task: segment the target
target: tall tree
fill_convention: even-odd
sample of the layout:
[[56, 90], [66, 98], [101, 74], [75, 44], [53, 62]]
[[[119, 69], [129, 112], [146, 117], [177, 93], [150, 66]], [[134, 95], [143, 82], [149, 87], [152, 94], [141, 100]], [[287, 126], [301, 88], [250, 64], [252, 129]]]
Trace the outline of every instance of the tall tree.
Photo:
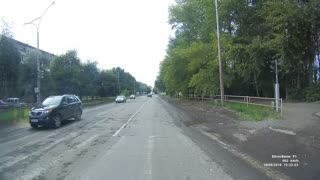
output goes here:
[[3, 23], [2, 31], [0, 37], [0, 93], [2, 97], [12, 96], [16, 94], [17, 92], [17, 86], [19, 71], [19, 66], [21, 62], [20, 54], [13, 43], [11, 37], [13, 37], [13, 32], [12, 34], [11, 28], [4, 20]]
[[80, 94], [80, 80], [79, 78], [81, 67], [80, 59], [77, 56], [77, 52], [73, 50], [72, 51], [65, 52], [67, 53], [59, 56], [55, 59], [53, 60], [51, 68], [52, 79], [53, 79], [56, 89], [57, 93], [60, 94]]
[[97, 63], [95, 62], [87, 61], [87, 62], [82, 64], [80, 68], [79, 78], [80, 90], [79, 88], [80, 93], [79, 96], [81, 97], [83, 96], [96, 95], [98, 91], [98, 87], [99, 71], [97, 67]]

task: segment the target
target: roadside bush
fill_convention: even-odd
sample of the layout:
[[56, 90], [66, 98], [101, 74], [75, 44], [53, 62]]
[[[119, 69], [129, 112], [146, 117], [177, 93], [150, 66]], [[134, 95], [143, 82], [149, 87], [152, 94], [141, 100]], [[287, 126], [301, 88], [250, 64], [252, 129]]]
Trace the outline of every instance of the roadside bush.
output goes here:
[[121, 95], [128, 96], [129, 96], [129, 91], [126, 89], [122, 91], [121, 94]]
[[302, 89], [289, 89], [288, 91], [288, 95], [287, 99], [288, 99], [303, 100], [304, 98], [302, 91]]
[[312, 102], [313, 101], [320, 101], [320, 85], [317, 86], [309, 87], [308, 87], [304, 89], [302, 93], [304, 97], [303, 96], [303, 100]]
[[311, 102], [316, 101], [320, 101], [320, 85], [317, 85], [313, 86], [307, 87], [303, 89], [290, 89], [288, 93], [288, 99], [292, 99], [306, 101]]

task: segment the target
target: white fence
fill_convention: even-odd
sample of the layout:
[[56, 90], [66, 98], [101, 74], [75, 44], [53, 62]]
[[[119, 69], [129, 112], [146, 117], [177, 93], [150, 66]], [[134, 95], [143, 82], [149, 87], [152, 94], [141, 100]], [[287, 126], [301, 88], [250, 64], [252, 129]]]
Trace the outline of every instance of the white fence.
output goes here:
[[[272, 98], [260, 97], [246, 96], [226, 95], [224, 97], [224, 101], [227, 102], [232, 102], [246, 104], [247, 106], [252, 105], [260, 106], [269, 107], [281, 113], [281, 117], [283, 117], [283, 102], [282, 98], [280, 99]], [[220, 101], [221, 97], [219, 94], [218, 96], [206, 97], [193, 95], [189, 95], [188, 98], [190, 99], [204, 101], [202, 100], [207, 100]], [[277, 109], [276, 105], [276, 101], [278, 101], [279, 106]]]

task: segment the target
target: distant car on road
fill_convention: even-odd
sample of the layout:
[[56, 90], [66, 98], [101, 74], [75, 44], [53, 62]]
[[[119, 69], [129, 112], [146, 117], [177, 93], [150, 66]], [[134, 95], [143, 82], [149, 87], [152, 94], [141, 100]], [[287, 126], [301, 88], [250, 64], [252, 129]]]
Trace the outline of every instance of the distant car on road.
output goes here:
[[82, 111], [82, 103], [80, 99], [75, 95], [62, 95], [58, 96], [50, 96], [44, 100], [41, 104], [37, 106], [32, 108], [29, 113], [29, 122], [31, 126], [31, 127], [36, 128], [40, 125], [58, 128], [60, 127], [63, 120], [65, 120], [73, 118], [76, 120], [80, 120], [81, 119]]
[[130, 99], [135, 99], [135, 95], [133, 93], [131, 96], [130, 94]]
[[148, 96], [146, 97], [152, 97], [152, 94], [150, 93], [146, 95]]
[[118, 96], [115, 100], [116, 103], [125, 103], [126, 101], [126, 97], [124, 96]]
[[18, 108], [22, 106], [27, 106], [27, 104], [25, 103], [21, 103], [19, 98], [7, 98], [6, 102], [9, 106]]
[[0, 101], [0, 109], [6, 109], [10, 108], [10, 105], [9, 105], [5, 102], [1, 100]]

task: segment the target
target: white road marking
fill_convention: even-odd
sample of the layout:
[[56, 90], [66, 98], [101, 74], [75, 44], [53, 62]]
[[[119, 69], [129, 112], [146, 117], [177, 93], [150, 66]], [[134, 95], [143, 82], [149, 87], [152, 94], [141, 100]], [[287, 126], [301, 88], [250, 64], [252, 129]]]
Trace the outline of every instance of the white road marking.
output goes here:
[[241, 141], [247, 141], [247, 137], [245, 135], [238, 133], [234, 133], [233, 136], [237, 138]]
[[148, 176], [149, 174], [151, 179], [152, 171], [152, 156], [154, 145], [154, 137], [156, 136], [149, 136], [148, 140], [147, 153], [147, 168], [146, 172]]
[[278, 171], [276, 171], [262, 165], [263, 164], [254, 158], [244, 153], [238, 151], [234, 148], [232, 146], [228, 145], [220, 140], [215, 136], [214, 135], [207, 132], [205, 132], [200, 128], [196, 128], [200, 131], [199, 132], [205, 135], [219, 143], [223, 148], [227, 150], [231, 153], [242, 159], [247, 162], [252, 166], [259, 170], [263, 173], [265, 174], [272, 179], [283, 180], [289, 180], [290, 178], [284, 174]]
[[133, 114], [125, 124], [123, 124], [119, 130], [118, 129], [114, 135], [113, 133], [113, 136], [117, 136], [122, 129], [133, 119], [136, 115], [143, 107], [146, 103], [145, 101], [145, 103], [141, 105], [139, 109]]
[[296, 133], [292, 131], [289, 130], [277, 129], [270, 127], [269, 128], [269, 129], [274, 131], [286, 134], [291, 135], [296, 135]]
[[216, 136], [212, 134], [201, 130], [200, 132], [205, 135], [209, 137], [217, 142], [221, 145], [223, 145], [223, 147], [227, 148], [230, 146], [228, 145], [220, 140], [219, 140], [217, 136], [216, 138]]

